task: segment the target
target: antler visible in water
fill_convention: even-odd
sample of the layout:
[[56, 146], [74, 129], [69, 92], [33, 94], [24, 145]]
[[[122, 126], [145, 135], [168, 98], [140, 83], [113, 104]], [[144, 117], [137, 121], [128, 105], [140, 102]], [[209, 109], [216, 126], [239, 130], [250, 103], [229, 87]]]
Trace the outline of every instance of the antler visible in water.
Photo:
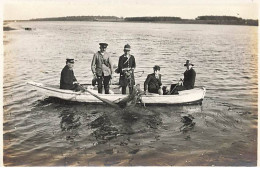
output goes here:
[[133, 90], [131, 94], [130, 94], [126, 97], [119, 101], [118, 104], [121, 108], [130, 107], [132, 107], [136, 105], [136, 103], [141, 102], [142, 102], [141, 95], [141, 91], [139, 83], [138, 85], [134, 86], [133, 85]]

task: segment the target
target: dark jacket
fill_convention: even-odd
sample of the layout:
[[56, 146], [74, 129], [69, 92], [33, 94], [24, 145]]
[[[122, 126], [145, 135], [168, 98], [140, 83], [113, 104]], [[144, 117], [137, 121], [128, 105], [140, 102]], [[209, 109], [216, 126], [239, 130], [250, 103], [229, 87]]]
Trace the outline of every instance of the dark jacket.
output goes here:
[[186, 89], [193, 89], [194, 87], [195, 82], [196, 74], [195, 70], [192, 68], [190, 70], [186, 70], [184, 73], [184, 80], [183, 85], [185, 88]]
[[129, 59], [129, 61], [127, 57], [124, 56], [126, 55], [123, 55], [119, 57], [118, 67], [118, 71], [120, 74], [121, 75], [123, 74], [122, 69], [127, 68], [135, 68], [136, 66], [135, 59], [133, 55], [130, 55]]
[[153, 74], [149, 74], [147, 77], [145, 82], [144, 83], [144, 88], [145, 92], [148, 88], [149, 93], [151, 91], [157, 90], [158, 92], [158, 90], [162, 84], [161, 81], [161, 74], [159, 74], [159, 78], [158, 80], [155, 76], [155, 73], [151, 73]]
[[72, 90], [74, 87], [73, 82], [76, 81], [77, 81], [74, 75], [74, 73], [72, 69], [71, 71], [67, 65], [63, 68], [63, 69], [61, 73], [60, 82], [60, 89], [68, 89]]
[[[133, 55], [130, 55], [129, 59], [123, 55], [119, 57], [118, 68], [117, 72], [121, 74], [120, 75], [119, 84], [122, 86], [127, 86], [129, 83], [129, 78], [128, 81], [125, 75], [125, 72], [122, 71], [122, 69], [127, 68], [135, 68], [136, 66], [136, 64], [135, 59]], [[135, 82], [134, 73], [132, 70], [130, 77], [130, 86], [136, 85], [135, 84]]]

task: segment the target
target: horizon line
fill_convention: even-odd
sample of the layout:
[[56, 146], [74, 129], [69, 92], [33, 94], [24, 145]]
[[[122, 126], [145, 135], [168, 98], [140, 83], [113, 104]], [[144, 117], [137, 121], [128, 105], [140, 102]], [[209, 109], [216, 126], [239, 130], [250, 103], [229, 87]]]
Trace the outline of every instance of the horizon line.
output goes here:
[[124, 18], [122, 19], [126, 18], [130, 18], [147, 17], [175, 17], [183, 19], [194, 20], [198, 17], [201, 16], [221, 16], [234, 17], [243, 19], [248, 20], [258, 20], [258, 18], [256, 19], [248, 18], [244, 18], [231, 15], [200, 15], [195, 18], [183, 18], [176, 16], [135, 16], [127, 17], [111, 15], [75, 15], [73, 16], [64, 16], [48, 17], [33, 18], [29, 19], [7, 19], [5, 20], [4, 18], [4, 21], [12, 21], [14, 20], [19, 21], [30, 20], [39, 19], [56, 18], [73, 17], [87, 17], [85, 16], [94, 17], [111, 17]]

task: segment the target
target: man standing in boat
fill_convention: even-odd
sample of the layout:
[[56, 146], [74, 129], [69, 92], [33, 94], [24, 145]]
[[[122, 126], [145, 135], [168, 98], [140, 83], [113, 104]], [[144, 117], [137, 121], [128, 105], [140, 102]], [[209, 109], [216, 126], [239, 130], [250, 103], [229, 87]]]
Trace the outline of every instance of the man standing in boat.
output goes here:
[[118, 67], [116, 70], [117, 73], [120, 73], [119, 83], [122, 88], [122, 94], [126, 94], [126, 88], [128, 85], [129, 89], [129, 93], [131, 94], [133, 90], [133, 86], [135, 85], [134, 70], [136, 67], [135, 57], [129, 53], [131, 48], [129, 44], [126, 44], [124, 47], [124, 53], [123, 55], [119, 57]]
[[156, 65], [153, 67], [154, 73], [148, 75], [144, 83], [144, 91], [146, 95], [147, 89], [149, 93], [155, 93], [161, 95], [163, 94], [161, 86], [162, 86], [161, 80], [160, 67], [161, 66]]
[[94, 54], [93, 59], [91, 65], [91, 69], [93, 73], [94, 77], [97, 81], [98, 85], [98, 93], [102, 93], [103, 86], [104, 84], [105, 94], [109, 94], [109, 83], [112, 78], [112, 72], [113, 74], [112, 67], [113, 66], [111, 60], [111, 59], [109, 55], [106, 51], [106, 49], [108, 45], [107, 43], [99, 43], [100, 47], [100, 51]]
[[193, 68], [194, 65], [187, 60], [185, 64], [183, 65], [186, 66], [186, 71], [184, 73], [184, 78], [183, 80], [181, 79], [182, 83], [183, 82], [182, 85], [174, 84], [171, 85], [171, 94], [177, 93], [179, 91], [193, 89], [195, 84], [196, 73], [194, 69]]
[[65, 89], [77, 91], [85, 91], [83, 87], [81, 87], [77, 81], [77, 80], [74, 75], [73, 69], [74, 65], [74, 59], [72, 59], [68, 58], [67, 60], [66, 58], [66, 65], [63, 69], [61, 73], [60, 82], [60, 89]]

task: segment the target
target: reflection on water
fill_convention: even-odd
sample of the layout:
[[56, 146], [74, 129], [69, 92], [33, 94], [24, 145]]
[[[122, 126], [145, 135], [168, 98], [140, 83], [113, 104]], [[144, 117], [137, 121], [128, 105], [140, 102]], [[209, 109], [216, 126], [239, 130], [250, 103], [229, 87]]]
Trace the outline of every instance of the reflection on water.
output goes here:
[[91, 128], [94, 129], [93, 136], [97, 139], [98, 143], [105, 143], [105, 142], [110, 140], [111, 139], [116, 138], [116, 137], [118, 134], [118, 129], [115, 127], [113, 127], [111, 122], [108, 116], [107, 115], [103, 115], [99, 117], [98, 118], [91, 122], [90, 123]]
[[184, 133], [188, 133], [187, 132], [192, 130], [194, 128], [195, 124], [195, 122], [193, 122], [194, 118], [192, 115], [188, 114], [187, 116], [183, 116], [181, 119], [181, 122], [184, 124], [180, 127], [180, 131]]
[[68, 109], [69, 110], [63, 110], [60, 115], [59, 117], [61, 118], [60, 126], [62, 131], [70, 132], [70, 134], [65, 138], [68, 140], [72, 140], [76, 137], [79, 136], [77, 129], [79, 128], [81, 124], [80, 120], [80, 116], [79, 116], [74, 112]]
[[[4, 63], [4, 120], [3, 124], [4, 156], [4, 165], [9, 166], [177, 166], [256, 166], [256, 161], [258, 116], [257, 99], [258, 90], [257, 83], [257, 27], [214, 25], [193, 25], [136, 23], [117, 23], [113, 23], [89, 22], [16, 22], [9, 25], [18, 29], [14, 31], [5, 32], [4, 41], [9, 43], [5, 44]], [[92, 77], [90, 65], [94, 52], [98, 50], [99, 41], [105, 42], [109, 44], [107, 51], [111, 53], [111, 58], [115, 64], [122, 53], [123, 46], [128, 42], [132, 47], [131, 53], [135, 56], [137, 65], [136, 71], [145, 72], [136, 78], [136, 82], [142, 85], [147, 75], [151, 73], [155, 63], [161, 66], [162, 80], [164, 84], [174, 82], [183, 76], [183, 64], [188, 58], [195, 64], [194, 68], [197, 73], [196, 86], [206, 86], [207, 92], [202, 105], [186, 106], [138, 106], [122, 109], [115, 109], [104, 104], [89, 104], [65, 101], [55, 98], [47, 98], [25, 84], [30, 80], [47, 84], [58, 85], [60, 72], [64, 66], [65, 57], [71, 56], [76, 59], [74, 71], [79, 82], [83, 84], [91, 81]], [[29, 32], [19, 28], [26, 27], [37, 28]], [[118, 75], [115, 75], [114, 81], [118, 81]], [[210, 65], [215, 65], [210, 69], [206, 69]]]

